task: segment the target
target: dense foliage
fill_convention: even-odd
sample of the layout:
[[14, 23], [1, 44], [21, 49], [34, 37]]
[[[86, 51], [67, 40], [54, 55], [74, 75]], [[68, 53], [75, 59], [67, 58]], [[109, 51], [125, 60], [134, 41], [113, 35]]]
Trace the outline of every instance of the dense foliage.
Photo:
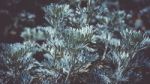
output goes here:
[[26, 26], [20, 36], [25, 40], [21, 43], [7, 44], [1, 43], [0, 48], [1, 49], [0, 54], [0, 83], [5, 84], [142, 84], [148, 84], [148, 79], [150, 76], [150, 58], [148, 50], [150, 49], [150, 40], [148, 32], [144, 33], [131, 27], [126, 24], [125, 20], [131, 18], [131, 15], [119, 10], [110, 10], [107, 1], [99, 0], [94, 1], [94, 0], [81, 1], [79, 0], [71, 0], [66, 3], [52, 3], [48, 5], [42, 7], [45, 13], [45, 19], [48, 23], [48, 26], [39, 26], [31, 28]]

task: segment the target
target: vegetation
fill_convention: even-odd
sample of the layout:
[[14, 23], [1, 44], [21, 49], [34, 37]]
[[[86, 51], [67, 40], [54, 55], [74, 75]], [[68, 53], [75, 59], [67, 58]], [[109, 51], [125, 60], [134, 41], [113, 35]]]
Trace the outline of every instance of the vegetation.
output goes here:
[[52, 3], [46, 6], [41, 7], [45, 13], [45, 19], [48, 23], [48, 26], [39, 26], [32, 28], [26, 27], [20, 36], [25, 40], [21, 43], [7, 44], [1, 43], [0, 48], [2, 49], [0, 52], [0, 67], [2, 67], [0, 70], [0, 83], [5, 84], [68, 84], [142, 84], [140, 83], [147, 84], [145, 80], [150, 74], [149, 72], [150, 68], [150, 58], [147, 54], [150, 47], [150, 39], [148, 33], [144, 33], [131, 27], [126, 24], [125, 20], [130, 18], [131, 15], [119, 10], [109, 10], [107, 1], [97, 0], [96, 1], [92, 0], [83, 1], [77, 0], [71, 0], [66, 3]]

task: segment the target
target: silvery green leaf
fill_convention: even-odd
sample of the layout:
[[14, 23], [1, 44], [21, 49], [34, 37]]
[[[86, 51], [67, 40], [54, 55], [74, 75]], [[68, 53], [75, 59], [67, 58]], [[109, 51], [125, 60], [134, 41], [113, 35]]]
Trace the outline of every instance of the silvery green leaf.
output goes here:
[[110, 45], [114, 45], [116, 47], [121, 45], [121, 43], [119, 39], [114, 39], [114, 38], [110, 40], [109, 43]]
[[142, 47], [146, 46], [150, 46], [150, 38], [144, 38], [142, 42], [141, 41], [141, 46], [144, 46]]

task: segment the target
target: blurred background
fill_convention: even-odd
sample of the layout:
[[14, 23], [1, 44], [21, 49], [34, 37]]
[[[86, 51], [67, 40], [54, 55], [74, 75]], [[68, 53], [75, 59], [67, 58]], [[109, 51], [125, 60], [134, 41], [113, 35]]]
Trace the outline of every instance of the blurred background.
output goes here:
[[[0, 0], [0, 42], [6, 43], [10, 43], [21, 42], [24, 40], [20, 37], [20, 34], [23, 30], [24, 27], [31, 27], [42, 26], [46, 26], [47, 24], [46, 20], [44, 18], [44, 12], [41, 7], [42, 7], [51, 3], [63, 3], [69, 1], [67, 0]], [[138, 30], [143, 31], [141, 32], [149, 31], [150, 27], [150, 0], [102, 0], [108, 2], [108, 7], [112, 10], [123, 10], [127, 13], [131, 14], [132, 16], [131, 18], [126, 21], [126, 23]], [[82, 5], [86, 4], [86, 2], [84, 2], [80, 4]]]

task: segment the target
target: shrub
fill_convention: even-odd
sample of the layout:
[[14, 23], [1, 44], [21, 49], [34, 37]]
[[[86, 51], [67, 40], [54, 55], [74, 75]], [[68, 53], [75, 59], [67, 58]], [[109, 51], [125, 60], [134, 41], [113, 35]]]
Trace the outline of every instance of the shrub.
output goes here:
[[[24, 43], [8, 44], [1, 44], [3, 51], [1, 51], [1, 58], [2, 62], [0, 66], [5, 68], [0, 69], [1, 76], [1, 83], [7, 84], [11, 82], [14, 84], [18, 83], [29, 84], [41, 84], [77, 84], [75, 83], [84, 84], [107, 84], [138, 83], [142, 78], [142, 74], [134, 72], [134, 69], [139, 66], [139, 61], [138, 57], [142, 55], [138, 54], [138, 53], [145, 49], [149, 48], [149, 44], [150, 40], [149, 37], [145, 36], [139, 31], [137, 31], [127, 25], [124, 20], [128, 15], [123, 11], [110, 11], [107, 7], [106, 2], [96, 2], [89, 0], [86, 2], [88, 6], [81, 6], [82, 1], [77, 0], [74, 2], [70, 2], [62, 4], [53, 3], [47, 6], [43, 7], [43, 9], [45, 12], [45, 18], [50, 25], [45, 27], [39, 26], [32, 28], [25, 28], [21, 35], [24, 39]], [[129, 74], [134, 74], [134, 73], [138, 76], [131, 75]], [[149, 59], [143, 61], [148, 62]], [[132, 78], [135, 81], [131, 81]], [[77, 5], [73, 5], [73, 3]]]

